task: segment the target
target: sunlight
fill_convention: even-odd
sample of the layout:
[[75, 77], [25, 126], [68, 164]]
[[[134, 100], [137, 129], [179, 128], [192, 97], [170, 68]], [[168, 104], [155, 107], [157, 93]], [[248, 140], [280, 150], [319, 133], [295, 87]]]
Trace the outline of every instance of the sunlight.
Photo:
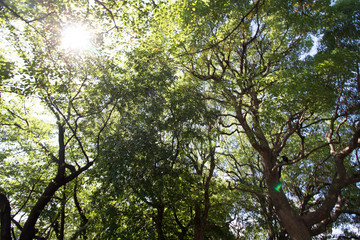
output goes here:
[[62, 32], [61, 46], [65, 49], [78, 50], [78, 51], [85, 50], [91, 48], [91, 41], [90, 43], [91, 37], [90, 33], [84, 26], [78, 25], [72, 25], [64, 28]]

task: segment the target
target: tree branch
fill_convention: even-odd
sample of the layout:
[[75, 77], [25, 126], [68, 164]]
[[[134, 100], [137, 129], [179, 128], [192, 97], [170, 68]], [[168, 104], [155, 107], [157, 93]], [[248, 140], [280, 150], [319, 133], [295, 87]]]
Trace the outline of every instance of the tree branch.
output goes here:
[[44, 15], [44, 16], [30, 20], [27, 20], [21, 16], [14, 10], [2, 0], [0, 0], [0, 4], [4, 6], [7, 9], [16, 17], [20, 19], [26, 23], [26, 24], [30, 24], [31, 22], [38, 21], [42, 20], [46, 18], [55, 12], [51, 12], [49, 13]]

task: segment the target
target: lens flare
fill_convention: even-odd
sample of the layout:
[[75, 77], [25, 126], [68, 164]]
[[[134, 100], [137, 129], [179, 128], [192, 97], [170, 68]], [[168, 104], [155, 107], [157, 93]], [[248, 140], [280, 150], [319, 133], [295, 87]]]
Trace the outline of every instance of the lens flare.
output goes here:
[[280, 192], [281, 188], [282, 188], [282, 184], [280, 183], [279, 183], [273, 188], [278, 192]]

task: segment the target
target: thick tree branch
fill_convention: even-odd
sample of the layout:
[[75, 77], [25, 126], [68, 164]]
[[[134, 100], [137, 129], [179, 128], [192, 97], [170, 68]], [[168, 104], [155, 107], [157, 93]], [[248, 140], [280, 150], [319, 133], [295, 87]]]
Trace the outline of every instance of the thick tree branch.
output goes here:
[[75, 205], [81, 218], [80, 230], [81, 228], [83, 233], [84, 239], [86, 239], [87, 238], [85, 232], [86, 234], [86, 230], [85, 227], [88, 222], [88, 219], [85, 214], [79, 203], [77, 195], [77, 188], [78, 184], [76, 180], [75, 184], [73, 196]]
[[1, 224], [0, 233], [0, 239], [3, 240], [11, 240], [11, 217], [10, 213], [11, 209], [10, 207], [10, 203], [7, 198], [3, 193], [0, 193], [0, 226]]
[[335, 222], [338, 218], [343, 212], [341, 209], [342, 206], [344, 202], [340, 195], [339, 197], [338, 195], [338, 201], [335, 208], [333, 213], [328, 215], [328, 217], [323, 220], [313, 228], [311, 230], [312, 235], [314, 236], [324, 232], [329, 224]]

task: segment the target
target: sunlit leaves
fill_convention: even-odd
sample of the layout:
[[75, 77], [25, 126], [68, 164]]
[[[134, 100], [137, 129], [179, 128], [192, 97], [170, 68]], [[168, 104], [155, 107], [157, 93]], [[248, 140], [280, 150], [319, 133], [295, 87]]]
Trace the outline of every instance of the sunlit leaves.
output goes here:
[[[180, 1], [104, 1], [75, 1], [29, 1], [25, 3], [4, 1], [9, 6], [0, 10], [9, 33], [7, 38], [22, 60], [11, 64], [1, 57], [1, 117], [1, 164], [5, 189], [13, 199], [30, 199], [20, 214], [28, 213], [47, 182], [56, 172], [54, 158], [58, 153], [57, 126], [65, 126], [66, 162], [77, 169], [96, 158], [94, 167], [76, 182], [71, 182], [57, 192], [40, 218], [40, 235], [54, 236], [61, 209], [66, 209], [67, 238], [85, 235], [90, 238], [119, 239], [159, 239], [159, 218], [167, 239], [189, 239], [193, 236], [195, 207], [204, 211], [205, 201], [210, 201], [205, 238], [234, 238], [233, 234], [263, 239], [268, 232], [274, 239], [283, 233], [269, 194], [285, 194], [295, 212], [301, 215], [318, 209], [337, 170], [327, 144], [332, 143], [337, 151], [346, 147], [358, 123], [359, 102], [356, 81], [358, 70], [358, 1], [339, 1], [330, 7], [330, 1], [214, 1], [202, 0]], [[85, 47], [82, 51], [61, 48], [61, 30], [71, 24], [86, 27], [94, 39], [82, 39], [75, 47]], [[319, 52], [314, 56], [302, 56], [312, 45], [312, 33], [324, 33]], [[81, 226], [83, 219], [75, 202], [73, 190], [77, 192], [89, 224]], [[348, 173], [355, 174], [356, 161], [353, 155], [344, 160]], [[347, 188], [343, 194], [352, 203], [358, 194], [357, 189]], [[281, 179], [277, 174], [282, 155], [288, 156], [291, 162], [283, 165]], [[23, 200], [13, 200], [14, 209], [20, 209]], [[266, 177], [275, 181], [267, 185]], [[330, 129], [336, 132], [328, 139]], [[22, 182], [29, 175], [30, 182]], [[216, 164], [210, 177], [212, 164]]]
[[336, 2], [337, 3], [330, 7], [327, 13], [328, 14], [328, 18], [327, 22], [330, 24], [322, 31], [324, 35], [322, 43], [324, 45], [321, 47], [326, 47], [330, 50], [333, 50], [335, 48], [345, 48], [350, 49], [353, 51], [358, 51], [359, 47], [360, 28], [359, 17], [359, 1], [354, 0], [350, 0], [346, 1], [341, 0]]

